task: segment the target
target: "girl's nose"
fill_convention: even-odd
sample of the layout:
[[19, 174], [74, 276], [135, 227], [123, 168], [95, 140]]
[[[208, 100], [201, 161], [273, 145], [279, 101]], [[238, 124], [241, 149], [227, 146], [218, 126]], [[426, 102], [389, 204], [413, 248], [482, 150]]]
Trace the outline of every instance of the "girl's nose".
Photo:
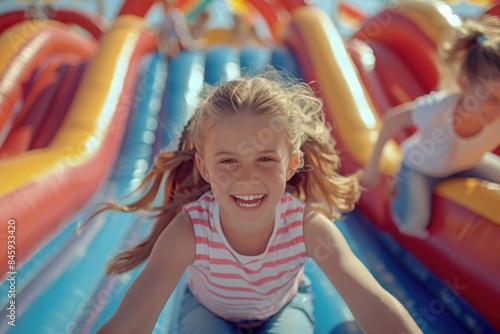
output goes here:
[[237, 183], [240, 185], [248, 187], [256, 185], [258, 182], [254, 169], [250, 167], [246, 167], [242, 166], [240, 169], [237, 179]]

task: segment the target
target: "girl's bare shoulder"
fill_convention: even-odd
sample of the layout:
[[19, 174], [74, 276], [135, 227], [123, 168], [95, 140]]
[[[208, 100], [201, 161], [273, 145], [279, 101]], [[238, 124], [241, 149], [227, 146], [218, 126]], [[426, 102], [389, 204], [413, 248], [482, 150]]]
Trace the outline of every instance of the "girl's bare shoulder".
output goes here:
[[186, 210], [182, 210], [169, 224], [161, 234], [155, 246], [158, 250], [160, 254], [175, 252], [177, 256], [185, 257], [185, 260], [190, 263], [194, 260], [196, 244], [195, 239], [195, 235], [191, 218], [189, 214]]

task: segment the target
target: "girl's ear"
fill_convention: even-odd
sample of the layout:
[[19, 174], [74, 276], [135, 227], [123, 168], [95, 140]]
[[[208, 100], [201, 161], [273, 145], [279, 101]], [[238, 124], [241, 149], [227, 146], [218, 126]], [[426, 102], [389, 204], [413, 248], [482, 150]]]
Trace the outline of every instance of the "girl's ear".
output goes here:
[[202, 155], [197, 152], [195, 154], [195, 161], [198, 169], [200, 173], [204, 180], [208, 183], [210, 183], [210, 179], [208, 171], [206, 167], [206, 165]]
[[288, 167], [287, 171], [287, 175], [286, 177], [287, 181], [289, 181], [297, 171], [297, 166], [299, 166], [302, 154], [301, 152], [298, 152], [293, 154]]

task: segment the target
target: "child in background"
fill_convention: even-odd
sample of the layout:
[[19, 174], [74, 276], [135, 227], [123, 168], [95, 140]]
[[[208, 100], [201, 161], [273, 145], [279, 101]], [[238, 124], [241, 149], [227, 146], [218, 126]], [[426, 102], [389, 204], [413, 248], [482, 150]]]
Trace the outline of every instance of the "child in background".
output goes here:
[[500, 184], [500, 157], [491, 153], [500, 143], [500, 21], [498, 17], [485, 16], [478, 20], [466, 20], [456, 31], [456, 37], [452, 40], [443, 42], [443, 63], [450, 66], [450, 73], [454, 73], [460, 91], [454, 92], [446, 89], [438, 92], [433, 92], [414, 101], [393, 108], [387, 113], [371, 158], [364, 169], [362, 184], [368, 187], [377, 186], [379, 179], [378, 162], [385, 143], [399, 131], [413, 125], [418, 131], [402, 143], [403, 159], [396, 181], [397, 192], [391, 204], [391, 214], [401, 233], [423, 238], [428, 236], [427, 226], [430, 220], [432, 192], [440, 181], [453, 177], [475, 177]]
[[[105, 209], [136, 211], [141, 209], [158, 210], [158, 217], [149, 237], [140, 244], [117, 255], [108, 266], [108, 274], [119, 274], [132, 269], [148, 258], [146, 265], [126, 294], [113, 317], [100, 329], [98, 333], [150, 333], [161, 311], [186, 269], [189, 282], [180, 308], [179, 333], [296, 333], [305, 334], [314, 332], [313, 299], [308, 281], [303, 272], [303, 265], [309, 256], [316, 262], [345, 300], [361, 328], [367, 333], [421, 333], [404, 307], [380, 285], [352, 252], [339, 230], [332, 222], [343, 211], [351, 211], [361, 192], [357, 175], [343, 176], [337, 173], [340, 161], [322, 111], [322, 101], [316, 97], [308, 85], [284, 78], [274, 71], [269, 71], [256, 77], [236, 79], [206, 91], [205, 97], [184, 129], [177, 150], [160, 152], [152, 168], [143, 182], [141, 187], [149, 187], [138, 201], [124, 206], [109, 204]], [[161, 208], [150, 208], [163, 182], [165, 191]]]
[[174, 0], [162, 0], [161, 3], [164, 14], [164, 19], [159, 28], [158, 37], [158, 50], [163, 54], [169, 58], [174, 58], [183, 50], [191, 50], [199, 47], [198, 41], [194, 39], [189, 28], [186, 18], [183, 12], [174, 5]]
[[192, 37], [196, 40], [203, 39], [207, 30], [208, 23], [210, 19], [210, 14], [208, 10], [204, 9], [197, 15], [195, 20], [189, 25], [189, 27]]
[[25, 11], [25, 19], [30, 20], [47, 20], [52, 18], [56, 12], [56, 7], [52, 4], [43, 4], [33, 3], [28, 6]]
[[232, 29], [233, 35], [233, 40], [232, 44], [236, 46], [243, 47], [251, 45], [267, 45], [271, 42], [261, 38], [257, 32], [255, 25], [250, 20], [244, 13], [238, 12], [233, 13], [233, 25]]

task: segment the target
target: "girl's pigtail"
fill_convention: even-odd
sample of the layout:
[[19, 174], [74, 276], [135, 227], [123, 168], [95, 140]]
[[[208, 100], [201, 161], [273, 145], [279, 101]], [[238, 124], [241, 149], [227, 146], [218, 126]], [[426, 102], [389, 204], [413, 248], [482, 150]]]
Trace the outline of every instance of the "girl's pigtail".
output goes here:
[[307, 86], [300, 84], [301, 94], [295, 94], [297, 113], [300, 118], [300, 132], [302, 136], [300, 150], [303, 154], [303, 165], [289, 182], [289, 191], [305, 202], [311, 209], [320, 211], [331, 219], [339, 218], [341, 212], [348, 212], [354, 209], [356, 203], [361, 195], [360, 174], [355, 174], [346, 176], [339, 174], [340, 162], [340, 157], [335, 148], [335, 141], [331, 135], [330, 127], [326, 124], [322, 101], [314, 96], [314, 92]]
[[356, 174], [344, 176], [338, 173], [340, 165], [340, 159], [337, 152], [335, 152], [333, 138], [325, 142], [319, 141], [315, 138], [310, 138], [300, 147], [304, 155], [304, 166], [303, 170], [299, 170], [289, 182], [293, 187], [296, 193], [301, 199], [305, 199], [307, 206], [314, 210], [318, 210], [331, 219], [339, 218], [341, 212], [348, 212], [354, 209], [355, 205], [359, 198], [361, 193], [361, 189], [359, 181], [360, 175]]
[[[110, 209], [127, 212], [142, 210], [157, 211], [156, 220], [148, 237], [139, 244], [116, 255], [107, 265], [107, 274], [121, 274], [136, 267], [149, 257], [156, 241], [169, 224], [181, 211], [184, 205], [200, 197], [209, 187], [200, 175], [195, 165], [195, 151], [194, 144], [189, 134], [189, 122], [181, 134], [177, 151], [162, 151], [156, 156], [154, 164], [140, 185], [138, 191], [150, 186], [138, 200], [126, 205], [106, 203], [103, 208], [92, 215], [87, 222], [103, 211]], [[165, 176], [163, 203], [158, 207], [151, 206], [161, 188]]]

